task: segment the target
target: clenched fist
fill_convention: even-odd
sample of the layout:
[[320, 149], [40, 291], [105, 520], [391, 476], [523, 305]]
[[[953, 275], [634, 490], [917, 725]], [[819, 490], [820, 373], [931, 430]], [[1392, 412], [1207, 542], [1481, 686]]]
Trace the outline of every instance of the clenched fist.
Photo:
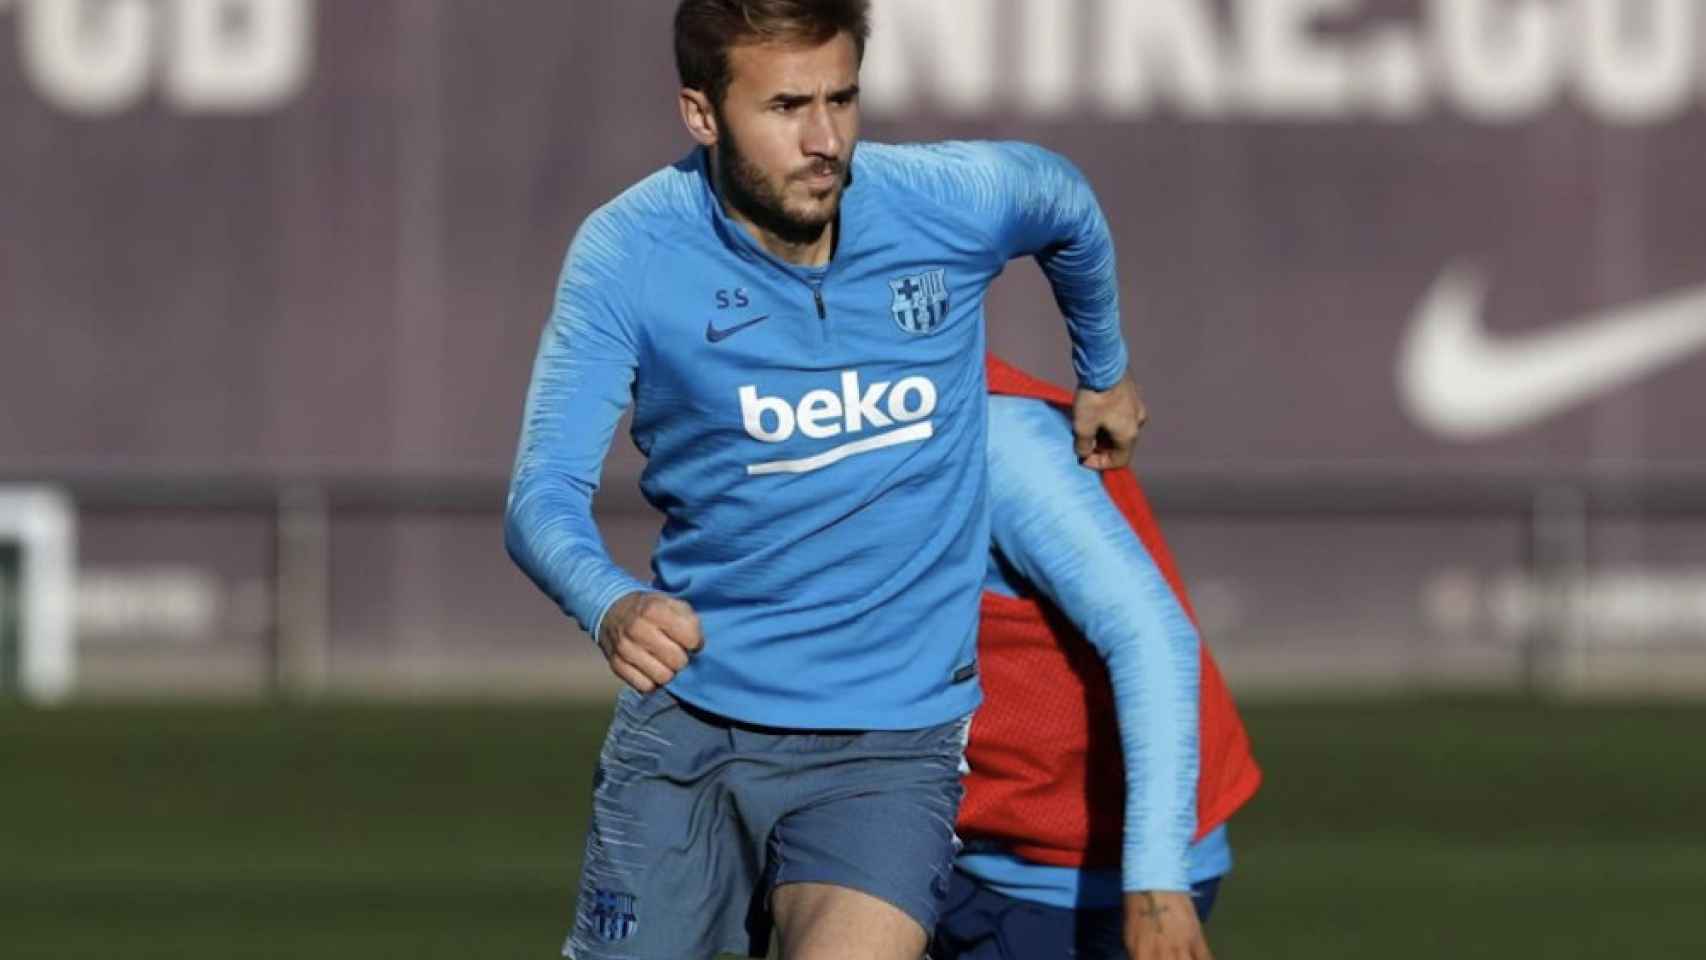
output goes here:
[[648, 694], [670, 682], [704, 645], [699, 618], [687, 603], [661, 593], [637, 591], [622, 596], [609, 609], [601, 622], [597, 641], [615, 675], [641, 694]]
[[1136, 384], [1128, 379], [1123, 379], [1105, 392], [1080, 387], [1075, 394], [1073, 409], [1073, 423], [1076, 452], [1081, 464], [1098, 470], [1109, 470], [1127, 466], [1130, 462], [1138, 434], [1149, 417]]

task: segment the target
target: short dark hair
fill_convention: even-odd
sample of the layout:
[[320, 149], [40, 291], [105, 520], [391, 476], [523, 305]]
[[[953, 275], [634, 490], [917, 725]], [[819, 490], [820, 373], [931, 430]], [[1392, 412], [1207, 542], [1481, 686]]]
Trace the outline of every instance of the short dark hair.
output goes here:
[[674, 41], [677, 66], [682, 86], [703, 92], [719, 107], [732, 77], [728, 49], [742, 42], [777, 42], [816, 45], [828, 42], [843, 31], [851, 35], [861, 61], [870, 32], [870, 0], [681, 0], [674, 19]]

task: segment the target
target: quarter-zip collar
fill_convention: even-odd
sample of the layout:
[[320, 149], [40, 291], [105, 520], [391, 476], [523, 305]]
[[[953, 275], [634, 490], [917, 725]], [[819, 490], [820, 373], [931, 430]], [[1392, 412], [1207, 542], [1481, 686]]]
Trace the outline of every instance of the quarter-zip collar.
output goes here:
[[825, 265], [812, 267], [790, 263], [767, 250], [737, 221], [728, 215], [717, 193], [708, 148], [699, 146], [688, 159], [700, 176], [703, 201], [710, 213], [714, 230], [727, 248], [745, 259], [765, 261], [806, 282], [820, 281], [842, 260], [846, 259], [859, 221], [855, 208], [861, 193], [855, 190], [856, 172], [859, 165], [856, 151], [839, 207], [835, 248]]

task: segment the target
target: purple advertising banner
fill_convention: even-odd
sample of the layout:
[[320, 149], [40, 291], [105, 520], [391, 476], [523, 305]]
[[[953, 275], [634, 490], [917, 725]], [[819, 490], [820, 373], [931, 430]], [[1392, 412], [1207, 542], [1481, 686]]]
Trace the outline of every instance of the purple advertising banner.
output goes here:
[[[1483, 476], [1535, 480], [1587, 471], [1616, 480], [1686, 483], [1706, 470], [1700, 408], [1706, 353], [1706, 6], [1690, 0], [882, 0], [863, 76], [866, 137], [874, 139], [1021, 138], [1064, 152], [1090, 177], [1114, 227], [1132, 368], [1154, 412], [1139, 468], [1237, 486], [1281, 474], [1297, 485], [1377, 475], [1424, 486]], [[568, 239], [589, 211], [690, 147], [676, 112], [669, 4], [549, 0], [0, 0], [0, 478], [259, 477], [325, 472], [403, 478], [502, 477], [512, 456], [532, 356]], [[1480, 654], [1562, 627], [1529, 580], [1538, 532], [1529, 516], [1216, 518], [1239, 504], [1211, 502], [1166, 523], [1234, 649], [1380, 650], [1388, 666], [1444, 643]], [[495, 529], [495, 520], [370, 518], [337, 537], [329, 628], [344, 647], [554, 635], [566, 625], [508, 569], [492, 531], [475, 559], [422, 559]], [[1706, 612], [1684, 602], [1704, 569], [1699, 524], [1643, 519], [1584, 518], [1581, 630], [1699, 644]], [[215, 570], [213, 635], [277, 613], [243, 592], [277, 565], [249, 517], [200, 517], [160, 538], [156, 522], [94, 513], [84, 527], [86, 564], [124, 569], [157, 545], [169, 569]], [[1057, 379], [1070, 373], [1060, 321], [1035, 268], [1017, 263], [988, 299], [991, 343], [1009, 357]], [[655, 525], [625, 519], [617, 548], [641, 568]], [[640, 457], [619, 443], [607, 481], [628, 496]], [[511, 623], [478, 612], [520, 606]], [[183, 531], [225, 522], [229, 535]]]

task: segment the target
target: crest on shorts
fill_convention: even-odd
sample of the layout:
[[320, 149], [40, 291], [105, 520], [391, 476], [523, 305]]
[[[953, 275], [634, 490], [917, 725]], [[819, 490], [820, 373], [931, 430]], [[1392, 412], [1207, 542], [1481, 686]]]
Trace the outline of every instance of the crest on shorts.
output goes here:
[[892, 293], [891, 312], [898, 326], [909, 334], [921, 336], [935, 332], [947, 319], [950, 303], [945, 269], [938, 268], [919, 274], [889, 280]]
[[595, 934], [604, 942], [614, 943], [626, 940], [636, 931], [638, 923], [636, 908], [636, 897], [630, 894], [604, 890], [594, 890], [592, 899], [591, 920]]

